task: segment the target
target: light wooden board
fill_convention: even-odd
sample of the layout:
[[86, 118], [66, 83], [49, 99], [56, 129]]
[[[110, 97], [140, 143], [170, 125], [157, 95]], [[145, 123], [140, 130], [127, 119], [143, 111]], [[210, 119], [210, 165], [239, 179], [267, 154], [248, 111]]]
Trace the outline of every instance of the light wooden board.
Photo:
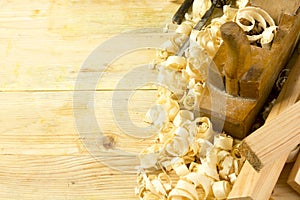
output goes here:
[[[171, 20], [171, 16], [179, 5], [167, 1], [155, 0], [125, 0], [105, 0], [101, 1], [89, 0], [49, 0], [31, 1], [1, 0], [0, 5], [0, 141], [0, 199], [100, 199], [134, 199], [135, 174], [124, 173], [111, 169], [93, 158], [82, 143], [78, 134], [73, 113], [73, 92], [76, 79], [82, 64], [87, 57], [97, 46], [111, 37], [125, 31], [148, 27], [162, 27]], [[138, 152], [153, 140], [138, 140], [123, 134], [113, 120], [111, 109], [111, 101], [112, 91], [119, 79], [129, 70], [140, 64], [151, 61], [153, 52], [137, 52], [119, 60], [108, 70], [98, 84], [94, 100], [96, 118], [107, 135], [117, 135], [116, 147], [129, 152]], [[141, 90], [132, 97], [132, 102], [129, 106], [130, 115], [136, 124], [146, 126], [141, 120], [149, 106], [153, 103], [155, 91], [148, 87]], [[122, 157], [116, 157], [112, 160], [118, 164], [131, 166], [129, 162], [122, 162]], [[87, 79], [96, 72], [90, 71], [85, 71]], [[287, 195], [283, 186], [279, 193]]]
[[35, 1], [25, 0], [21, 2], [15, 0], [11, 1], [3, 0], [0, 4], [0, 64], [1, 70], [0, 89], [5, 91], [12, 90], [16, 91], [25, 90], [72, 90], [82, 63], [95, 48], [108, 39], [116, 35], [127, 31], [144, 28], [163, 28], [165, 24], [170, 23], [173, 12], [179, 5], [159, 0], [150, 1], [146, 0], [139, 1], [133, 0], [129, 0], [125, 1], [119, 0], [114, 1], [110, 0], [99, 1], [87, 0], [80, 1], [74, 0], [59, 0], [55, 1], [47, 0]]
[[1, 190], [0, 195], [0, 199], [135, 199], [134, 192], [135, 178], [136, 174], [124, 174], [111, 169], [97, 162], [89, 155], [78, 155], [60, 156], [54, 155], [50, 156], [38, 155], [1, 155], [0, 172], [1, 183], [0, 184]]
[[[1, 126], [0, 145], [0, 156], [1, 160], [0, 169], [0, 178], [1, 182], [0, 199], [30, 199], [34, 198], [41, 199], [78, 199], [82, 198], [87, 199], [103, 199], [112, 197], [119, 198], [134, 199], [135, 174], [129, 174], [110, 169], [110, 168], [100, 163], [91, 156], [81, 142], [80, 137], [77, 131], [72, 110], [72, 92], [20, 92], [16, 93], [13, 92], [9, 93], [0, 93], [0, 106], [1, 110], [0, 115]], [[95, 95], [95, 107], [102, 109], [95, 109], [96, 117], [100, 124], [104, 134], [111, 135], [117, 135], [116, 147], [128, 152], [136, 153], [140, 151], [147, 145], [153, 142], [153, 139], [145, 140], [136, 139], [125, 135], [120, 131], [109, 113], [111, 106], [109, 100], [112, 92], [108, 91], [98, 92]], [[135, 105], [135, 109], [131, 109], [135, 113], [130, 113], [133, 120], [139, 125], [143, 125], [142, 119], [149, 106], [151, 106], [150, 100], [154, 98], [155, 91], [138, 91], [141, 95], [133, 96], [130, 102]], [[122, 156], [111, 158], [117, 164], [132, 166], [132, 163], [126, 162]]]
[[[71, 155], [80, 153], [85, 148], [81, 145], [80, 138], [80, 133], [78, 133], [73, 113], [74, 111], [72, 102], [73, 92], [11, 92], [9, 93], [0, 93], [0, 119], [1, 123], [0, 130], [0, 154], [7, 154], [45, 155]], [[119, 137], [117, 144], [119, 147], [129, 151], [139, 151], [145, 146], [144, 142], [125, 135], [118, 127], [113, 117], [111, 100], [113, 92], [109, 91], [99, 91], [95, 93], [95, 97], [93, 102], [95, 106], [95, 116], [103, 133], [106, 134], [115, 135]], [[142, 121], [146, 112], [153, 104], [155, 99], [156, 91], [146, 90], [142, 90], [135, 93], [129, 100], [129, 111], [124, 110], [120, 115], [124, 115], [128, 113], [132, 120], [138, 126], [149, 126]], [[86, 92], [80, 92], [80, 95], [84, 96]], [[117, 100], [117, 104], [123, 100]]]
[[[95, 160], [87, 151], [81, 142], [76, 128], [72, 106], [74, 85], [82, 63], [95, 48], [107, 39], [122, 32], [147, 27], [161, 28], [170, 21], [173, 12], [178, 5], [159, 0], [151, 1], [106, 1], [66, 1], [62, 0], [56, 1], [45, 0], [39, 1], [0, 1], [0, 92], [0, 120], [1, 124], [0, 155], [1, 160], [0, 169], [0, 199], [134, 199], [135, 174], [126, 174], [111, 169]], [[138, 52], [119, 60], [108, 70], [97, 86], [99, 91], [95, 96], [95, 114], [105, 133], [121, 135], [116, 142], [116, 147], [132, 152], [137, 152], [143, 148], [147, 141], [136, 140], [123, 134], [113, 122], [111, 110], [111, 91], [117, 82], [132, 66], [150, 62], [153, 57], [153, 53], [147, 54]], [[153, 101], [154, 92], [150, 91], [135, 94], [133, 98], [133, 104], [129, 105], [132, 119], [138, 124], [144, 125], [141, 121], [142, 117]], [[87, 79], [94, 71], [86, 71]], [[141, 59], [133, 61], [136, 56]], [[127, 166], [132, 163], [122, 163]], [[114, 158], [119, 162], [120, 158]]]
[[294, 122], [300, 119], [300, 103], [299, 101], [285, 110], [280, 114], [273, 120], [263, 126], [248, 136], [242, 141], [240, 150], [241, 152], [256, 170], [259, 171], [264, 167], [273, 162], [280, 157], [280, 155], [289, 153], [299, 144], [300, 138], [300, 125]]

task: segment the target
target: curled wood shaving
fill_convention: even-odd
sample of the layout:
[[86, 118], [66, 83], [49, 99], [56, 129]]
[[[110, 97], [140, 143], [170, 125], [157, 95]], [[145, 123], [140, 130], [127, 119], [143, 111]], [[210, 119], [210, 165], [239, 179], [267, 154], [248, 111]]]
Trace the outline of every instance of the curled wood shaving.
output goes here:
[[179, 136], [174, 136], [174, 137], [169, 139], [166, 143], [165, 146], [165, 150], [166, 154], [170, 156], [177, 157], [183, 156], [188, 152], [189, 148], [189, 146], [187, 138]]
[[189, 130], [192, 135], [196, 138], [200, 138], [209, 140], [209, 142], [212, 138], [214, 133], [211, 122], [210, 122], [209, 118], [205, 117], [197, 117], [189, 126]]
[[178, 102], [170, 98], [166, 98], [166, 100], [164, 104], [162, 104], [162, 105], [166, 111], [167, 115], [169, 121], [173, 121], [175, 117], [176, 117], [180, 109]]
[[201, 187], [203, 190], [203, 198], [205, 199], [209, 194], [211, 190], [211, 188], [212, 180], [206, 176], [199, 173], [192, 172], [188, 174], [184, 177], [184, 178], [192, 182], [195, 186], [197, 188]]
[[232, 185], [236, 182], [237, 178], [237, 175], [234, 173], [228, 175], [229, 180]]
[[231, 189], [230, 183], [226, 181], [217, 181], [219, 182], [214, 182], [212, 187], [213, 191], [213, 193], [216, 199], [220, 200], [222, 199], [226, 199]]
[[157, 162], [158, 158], [158, 154], [150, 152], [148, 153], [145, 152], [141, 153], [139, 157], [142, 169], [143, 168], [150, 168], [155, 166]]
[[206, 86], [205, 83], [200, 82], [196, 82], [194, 78], [191, 78], [189, 81], [187, 88], [189, 89], [189, 92], [193, 93], [199, 97], [201, 97], [201, 96], [205, 91], [206, 87], [204, 86]]
[[196, 93], [188, 92], [190, 93], [185, 96], [184, 97], [183, 101], [183, 105], [186, 110], [191, 110], [195, 109], [195, 108], [197, 105], [198, 95], [194, 94]]
[[171, 38], [162, 45], [162, 49], [163, 49], [168, 52], [168, 55], [172, 55], [172, 54], [174, 55], [177, 51], [178, 53], [179, 49], [183, 43], [188, 37], [187, 35], [178, 33], [170, 37]]
[[[199, 61], [199, 57], [197, 58], [189, 58], [188, 61], [189, 61], [186, 67], [185, 72], [188, 76], [189, 79], [193, 78], [194, 79], [198, 82], [200, 81], [203, 82], [207, 79], [207, 73], [206, 69], [208, 68], [201, 67], [199, 66], [203, 66], [197, 61]], [[203, 59], [201, 62], [203, 63]]]
[[231, 150], [233, 145], [233, 138], [224, 134], [218, 134], [220, 135], [216, 135], [214, 139], [214, 145], [218, 148], [225, 150]]
[[194, 120], [194, 116], [193, 112], [186, 110], [180, 110], [177, 114], [173, 121], [174, 125], [178, 127], [183, 126], [190, 123], [190, 122]]
[[193, 7], [192, 5], [193, 15], [193, 19], [196, 21], [200, 20], [201, 18], [205, 13], [211, 6], [211, 1], [209, 0], [194, 0]]
[[220, 179], [217, 169], [216, 165], [213, 163], [205, 162], [202, 164], [203, 168], [202, 169], [204, 173], [205, 176], [206, 174], [206, 176], [211, 178], [215, 181], [221, 180]]
[[[193, 199], [198, 200], [199, 198], [197, 194], [196, 188], [193, 184], [182, 179], [180, 179], [177, 183], [175, 187], [176, 190], [179, 190], [184, 191], [188, 193], [191, 199]], [[172, 197], [172, 192], [171, 190], [170, 197]]]
[[208, 26], [203, 30], [199, 31], [195, 31], [196, 38], [196, 42], [205, 50], [210, 57], [213, 57], [217, 51], [222, 42], [222, 40], [220, 30], [221, 25], [229, 21], [233, 21], [233, 20], [236, 15], [237, 11], [238, 10], [225, 5], [223, 8], [223, 13], [225, 14], [221, 17], [213, 19], [210, 25]]
[[170, 192], [169, 197], [168, 199], [171, 200], [177, 200], [181, 199], [194, 200], [194, 199], [190, 193], [184, 190], [180, 190], [180, 189], [175, 188]]
[[178, 56], [169, 56], [166, 61], [161, 64], [164, 65], [169, 69], [177, 71], [182, 71], [180, 70], [185, 69], [186, 65], [186, 59], [184, 57]]
[[165, 87], [170, 91], [176, 96], [179, 97], [183, 95], [186, 89], [187, 85], [187, 80], [182, 76], [181, 72], [171, 70], [162, 65], [159, 67], [158, 68], [159, 72], [158, 73], [158, 82], [161, 86]]
[[220, 163], [219, 168], [220, 168], [219, 173], [220, 177], [221, 177], [226, 180], [228, 179], [228, 175], [229, 175], [232, 169], [233, 165], [233, 157], [229, 156], [228, 156]]
[[271, 44], [272, 41], [276, 32], [277, 26], [276, 26], [274, 21], [267, 12], [262, 9], [257, 7], [253, 7], [249, 6], [250, 7], [245, 7], [238, 10], [235, 21], [247, 34], [247, 36], [250, 42], [259, 42], [263, 48], [270, 48]]
[[171, 122], [168, 122], [164, 124], [160, 130], [160, 133], [158, 134], [159, 140], [160, 143], [164, 143], [170, 138], [174, 136], [175, 125]]
[[145, 117], [144, 121], [148, 123], [153, 124], [156, 126], [157, 126], [161, 127], [164, 122], [165, 122], [167, 118], [166, 116], [166, 112], [162, 105], [155, 105], [149, 109], [146, 114]]
[[199, 157], [203, 159], [207, 157], [205, 156], [210, 152], [213, 147], [213, 145], [210, 141], [203, 139], [199, 139], [197, 140], [198, 142], [200, 147], [199, 150]]
[[183, 176], [189, 173], [189, 170], [185, 164], [184, 160], [181, 158], [180, 158], [173, 160], [174, 163], [172, 165], [172, 167], [178, 176]]
[[179, 25], [176, 30], [177, 33], [187, 35], [185, 36], [189, 36], [195, 24], [195, 22], [191, 21], [185, 21]]
[[161, 145], [159, 144], [155, 144], [147, 148], [140, 152], [139, 157], [142, 169], [143, 168], [150, 168], [155, 167], [156, 169], [156, 164], [158, 160], [161, 147]]

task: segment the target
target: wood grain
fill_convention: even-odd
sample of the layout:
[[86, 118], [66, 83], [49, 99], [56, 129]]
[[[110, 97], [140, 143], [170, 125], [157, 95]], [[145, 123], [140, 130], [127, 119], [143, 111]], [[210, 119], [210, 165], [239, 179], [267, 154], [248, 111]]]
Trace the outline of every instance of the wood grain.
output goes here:
[[54, 155], [50, 156], [38, 155], [1, 155], [2, 161], [0, 165], [0, 177], [1, 181], [0, 185], [1, 189], [0, 196], [1, 199], [112, 199], [136, 199], [134, 195], [134, 189], [136, 174], [127, 174], [116, 171], [109, 168], [100, 163], [96, 162], [90, 155], [76, 155], [60, 156]]
[[[144, 0], [139, 1], [133, 0], [122, 1], [118, 0], [114, 1], [110, 0], [99, 1], [89, 0], [78, 1], [74, 0], [47, 0], [35, 1], [25, 0], [21, 2], [15, 0], [11, 1], [1, 1], [0, 14], [0, 64], [1, 70], [0, 91], [43, 90], [72, 90], [82, 63], [95, 48], [108, 39], [123, 32], [143, 28], [157, 28], [162, 30], [166, 23], [170, 23], [172, 16], [178, 5], [167, 1], [155, 0], [154, 1]], [[123, 72], [128, 69], [123, 68]]]
[[[178, 5], [164, 1], [156, 0], [152, 1], [142, 0], [113, 1], [109, 0], [99, 1], [88, 0], [78, 1], [57, 0], [25, 1], [9, 1], [5, 0], [0, 2], [0, 123], [0, 156], [1, 160], [0, 169], [0, 199], [136, 199], [134, 192], [136, 174], [123, 173], [109, 168], [93, 158], [82, 143], [78, 133], [73, 114], [73, 92], [77, 76], [84, 61], [93, 50], [104, 41], [119, 33], [140, 28], [163, 28], [165, 24], [170, 22], [172, 16]], [[98, 91], [91, 103], [95, 105], [95, 115], [105, 134], [117, 136], [116, 147], [129, 152], [137, 152], [153, 140], [138, 140], [124, 134], [114, 122], [111, 110], [111, 100], [115, 86], [123, 75], [141, 64], [149, 63], [153, 60], [154, 51], [135, 52], [118, 59], [109, 69], [99, 68], [98, 71], [86, 70], [86, 81], [96, 73], [104, 72], [105, 74], [95, 87]], [[145, 126], [141, 119], [149, 107], [153, 103], [155, 91], [144, 89], [133, 94], [132, 101], [129, 105], [131, 119], [138, 125]], [[114, 159], [119, 163], [122, 157]], [[126, 166], [132, 163], [121, 163]]]
[[[101, 1], [89, 0], [50, 0], [30, 1], [2, 0], [0, 4], [0, 141], [0, 199], [69, 199], [73, 200], [132, 199], [137, 199], [134, 193], [136, 175], [114, 170], [95, 159], [84, 146], [78, 133], [74, 117], [73, 97], [74, 87], [81, 65], [91, 52], [100, 44], [113, 36], [126, 31], [148, 27], [161, 28], [170, 21], [179, 4], [158, 0], [125, 0], [105, 0]], [[111, 107], [112, 94], [119, 79], [130, 70], [139, 65], [152, 60], [153, 51], [135, 52], [117, 60], [111, 68], [105, 71], [104, 75], [96, 87], [95, 97], [88, 105], [94, 105], [95, 118], [100, 123], [104, 134], [116, 136], [115, 147], [130, 152], [136, 153], [150, 143], [153, 142], [151, 138], [147, 140], [138, 140], [123, 133], [114, 122]], [[151, 86], [137, 91], [129, 105], [130, 118], [138, 125], [146, 126], [141, 120], [145, 112], [153, 102], [155, 93]], [[97, 71], [89, 70], [85, 71], [87, 81], [95, 73], [103, 72], [104, 67]], [[131, 167], [131, 163], [121, 162], [123, 157], [114, 157], [113, 162]], [[280, 195], [288, 195], [285, 185], [278, 189]]]
[[[73, 92], [11, 92], [9, 93], [0, 93], [0, 121], [2, 122], [0, 128], [0, 153], [5, 154], [49, 155], [73, 155], [85, 150], [81, 144], [80, 139], [80, 133], [78, 133], [73, 113], [75, 109], [72, 104]], [[90, 116], [96, 118], [103, 133], [118, 136], [118, 147], [131, 151], [137, 152], [143, 148], [145, 143], [131, 137], [125, 135], [118, 127], [114, 120], [111, 105], [113, 91], [97, 91], [92, 102], [95, 106], [94, 113], [96, 114]], [[142, 91], [136, 92], [129, 100], [129, 111], [124, 110], [120, 115], [124, 115], [128, 113], [134, 123], [138, 126], [149, 126], [143, 120], [145, 114], [149, 108], [154, 103], [156, 91]], [[81, 92], [81, 95], [85, 95], [85, 92]], [[117, 103], [123, 100], [116, 100]]]
[[283, 112], [273, 120], [259, 129], [252, 133], [243, 140], [240, 147], [241, 152], [251, 164], [257, 171], [261, 170], [262, 168], [277, 159], [280, 155], [291, 152], [298, 144], [300, 140], [300, 125], [293, 122], [299, 121], [300, 117], [300, 102], [292, 106], [291, 106]]
[[[1, 160], [0, 169], [0, 178], [1, 182], [0, 199], [66, 199], [78, 199], [82, 198], [87, 199], [94, 199], [119, 198], [134, 199], [135, 174], [128, 174], [113, 170], [97, 161], [87, 150], [82, 143], [74, 122], [72, 103], [73, 92], [7, 92], [5, 93], [0, 93], [0, 119], [1, 123], [0, 148], [0, 156]], [[98, 91], [95, 95], [95, 113], [97, 119], [101, 125], [104, 134], [117, 136], [115, 147], [128, 152], [136, 153], [142, 150], [145, 146], [153, 142], [153, 139], [143, 140], [139, 140], [125, 135], [116, 125], [110, 113], [111, 107], [109, 99], [113, 92], [109, 91]], [[132, 113], [130, 113], [133, 121], [140, 125], [143, 124], [142, 120], [145, 113], [151, 104], [149, 100], [154, 99], [155, 91], [144, 91], [142, 90], [138, 96], [133, 95], [130, 102], [136, 109], [131, 108]], [[126, 162], [122, 156], [110, 159], [115, 160], [116, 165], [120, 164], [131, 167], [132, 163]]]

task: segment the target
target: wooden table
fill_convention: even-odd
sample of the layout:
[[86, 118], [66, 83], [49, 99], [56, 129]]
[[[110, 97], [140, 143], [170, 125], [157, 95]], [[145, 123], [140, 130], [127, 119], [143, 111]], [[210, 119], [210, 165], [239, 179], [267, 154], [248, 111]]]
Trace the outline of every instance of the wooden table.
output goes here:
[[[170, 3], [165, 0], [141, 1], [133, 0], [124, 1], [118, 0], [89, 1], [69, 0], [48, 0], [30, 1], [2, 0], [0, 4], [0, 120], [0, 199], [137, 199], [134, 194], [135, 181], [136, 175], [113, 170], [97, 161], [92, 157], [82, 143], [77, 130], [73, 114], [73, 99], [74, 87], [81, 65], [93, 49], [112, 36], [128, 30], [149, 27], [162, 27], [170, 21], [172, 15], [177, 8], [179, 4]], [[151, 62], [154, 52], [148, 51], [146, 53], [136, 52], [116, 62], [113, 68], [98, 86], [95, 92], [95, 113], [97, 120], [103, 122], [104, 133], [118, 135], [119, 129], [113, 122], [111, 110], [111, 99], [113, 88], [119, 78], [128, 71], [128, 67], [134, 64], [137, 57], [144, 62]], [[130, 105], [132, 119], [139, 124], [149, 105], [153, 103], [155, 91], [150, 88], [145, 88], [138, 91], [133, 98], [135, 103]], [[141, 141], [121, 134], [116, 141], [116, 147], [136, 153], [152, 140]], [[274, 199], [297, 199], [297, 195], [280, 179], [279, 183], [274, 192]], [[93, 73], [92, 70], [85, 73]]]

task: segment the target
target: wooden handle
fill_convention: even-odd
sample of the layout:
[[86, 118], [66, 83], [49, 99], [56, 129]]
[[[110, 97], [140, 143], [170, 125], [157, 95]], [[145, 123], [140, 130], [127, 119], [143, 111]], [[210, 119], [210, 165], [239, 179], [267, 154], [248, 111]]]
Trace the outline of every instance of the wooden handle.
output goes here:
[[187, 12], [192, 5], [194, 1], [195, 0], [185, 0], [174, 15], [172, 19], [172, 22], [178, 24], [178, 25], [181, 24], [184, 18], [185, 13]]
[[248, 70], [250, 66], [250, 62], [251, 50], [250, 44], [244, 32], [235, 22], [229, 22], [222, 25], [220, 31], [221, 29], [221, 35], [224, 42], [225, 47], [227, 56], [226, 61], [224, 68], [225, 74], [225, 78], [226, 92], [231, 95], [235, 96], [239, 96], [239, 85], [238, 83], [240, 79]]

